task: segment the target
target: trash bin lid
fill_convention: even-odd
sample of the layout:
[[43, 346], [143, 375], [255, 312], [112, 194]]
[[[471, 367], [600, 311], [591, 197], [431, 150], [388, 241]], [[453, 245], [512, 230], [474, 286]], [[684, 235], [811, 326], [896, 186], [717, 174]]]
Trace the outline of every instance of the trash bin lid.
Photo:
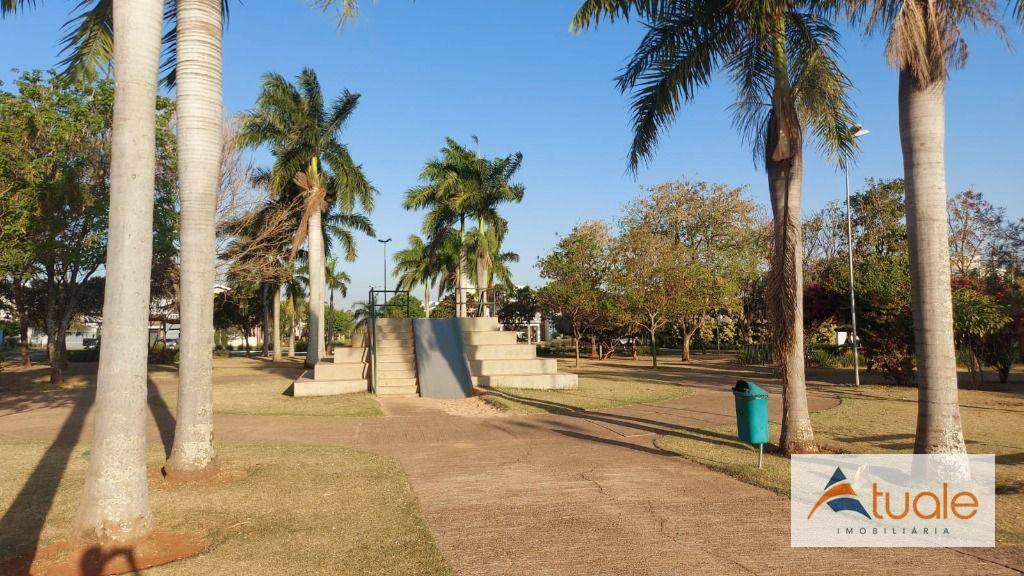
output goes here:
[[732, 389], [733, 394], [738, 397], [751, 397], [755, 398], [760, 397], [768, 397], [768, 392], [754, 383], [749, 381], [742, 380], [738, 380], [736, 384]]

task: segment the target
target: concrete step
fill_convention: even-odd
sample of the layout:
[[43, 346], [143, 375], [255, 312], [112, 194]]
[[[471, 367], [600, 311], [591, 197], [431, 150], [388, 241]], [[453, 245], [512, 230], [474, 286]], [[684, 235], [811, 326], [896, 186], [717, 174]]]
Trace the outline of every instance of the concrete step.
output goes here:
[[504, 344], [502, 345], [475, 345], [466, 346], [466, 356], [469, 361], [484, 360], [501, 360], [524, 359], [536, 358], [536, 346], [528, 344]]
[[337, 347], [334, 349], [333, 360], [336, 363], [364, 362], [369, 360], [369, 353], [367, 348], [363, 347]]
[[460, 326], [464, 332], [496, 331], [499, 329], [497, 317], [481, 317], [477, 318], [460, 318], [459, 321]]
[[315, 365], [313, 372], [313, 376], [315, 380], [336, 380], [359, 379], [365, 380], [369, 374], [369, 364], [361, 362], [341, 363], [332, 363], [322, 362]]
[[418, 392], [417, 387], [413, 385], [414, 386], [400, 386], [378, 387], [377, 394], [380, 396], [417, 396]]
[[517, 333], [509, 331], [490, 331], [477, 331], [464, 332], [464, 342], [468, 345], [485, 345], [508, 344], [517, 344]]
[[531, 389], [575, 389], [578, 385], [578, 378], [576, 374], [566, 373], [557, 374], [517, 374], [480, 376], [476, 378], [476, 385], [485, 388], [508, 388]]
[[555, 374], [557, 370], [557, 360], [548, 358], [534, 358], [528, 359], [474, 360], [469, 362], [470, 370], [473, 375], [496, 375], [519, 374]]
[[379, 356], [376, 365], [377, 371], [384, 371], [400, 369], [414, 369], [416, 365], [414, 357], [410, 355], [411, 356]]
[[311, 371], [307, 370], [292, 385], [292, 393], [294, 397], [326, 396], [369, 391], [369, 382], [365, 379], [327, 380], [313, 380]]
[[401, 351], [407, 351], [412, 354], [414, 348], [414, 344], [411, 338], [410, 339], [392, 340], [378, 339], [377, 344], [377, 349], [383, 353], [395, 353], [394, 350]]
[[402, 366], [394, 367], [378, 367], [378, 379], [411, 378], [415, 379], [417, 375], [415, 367]]
[[[385, 330], [379, 330], [376, 332], [377, 342], [388, 340], [396, 340], [394, 339], [404, 340], [413, 338], [413, 332], [410, 330], [395, 331]], [[368, 336], [367, 341], [368, 343], [370, 341]]]

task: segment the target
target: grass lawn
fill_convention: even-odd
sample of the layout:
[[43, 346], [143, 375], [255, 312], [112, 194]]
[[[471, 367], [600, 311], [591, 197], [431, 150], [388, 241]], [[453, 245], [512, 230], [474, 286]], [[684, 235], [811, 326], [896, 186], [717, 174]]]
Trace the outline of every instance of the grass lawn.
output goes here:
[[[225, 469], [240, 471], [241, 478], [229, 483], [171, 484], [151, 473], [151, 506], [158, 529], [198, 533], [203, 535], [209, 548], [198, 556], [146, 570], [146, 574], [446, 574], [451, 573], [422, 520], [401, 468], [395, 461], [379, 455], [338, 447], [218, 446], [218, 452]], [[45, 441], [0, 441], [0, 509], [16, 515], [16, 521], [0, 522], [0, 557], [31, 547], [37, 538], [42, 546], [68, 535], [82, 490], [88, 455], [86, 448], [52, 447]], [[154, 445], [148, 454], [151, 471], [163, 464], [164, 452]]]
[[[1021, 394], [973, 390], [960, 390], [961, 413], [969, 451], [973, 453], [991, 453], [996, 455], [997, 511], [997, 542], [1024, 543], [1024, 417], [1024, 398]], [[825, 451], [845, 453], [912, 453], [917, 409], [917, 389], [871, 385], [858, 388], [836, 386], [828, 389], [839, 395], [842, 402], [838, 407], [811, 414], [816, 438]], [[790, 473], [788, 459], [766, 452], [763, 470], [756, 469], [756, 453], [754, 449], [735, 440], [736, 431], [732, 425], [702, 430], [689, 429], [687, 435], [666, 435], [655, 440], [658, 447], [681, 454], [687, 458], [745, 481], [782, 494], [788, 494]], [[779, 429], [774, 425], [771, 433], [777, 440]]]
[[[277, 363], [259, 357], [214, 358], [214, 413], [227, 414], [281, 416], [321, 416], [362, 417], [383, 415], [378, 403], [370, 393], [320, 397], [296, 398], [282, 394], [303, 371], [301, 359], [285, 359]], [[19, 368], [5, 370], [0, 381], [0, 394], [5, 394], [12, 400], [21, 399], [26, 403], [51, 403], [55, 394], [66, 394], [95, 384], [96, 363], [71, 363], [63, 385], [56, 387], [48, 383], [48, 366], [38, 364], [27, 370]], [[176, 405], [177, 383], [177, 369], [172, 365], [149, 365], [150, 396], [159, 396], [171, 411]]]
[[[578, 388], [573, 390], [493, 389], [485, 391], [480, 397], [501, 410], [516, 414], [553, 413], [603, 409], [632, 404], [661, 402], [691, 394], [692, 390], [682, 384], [633, 379], [623, 377], [595, 376], [580, 374]], [[559, 371], [565, 370], [566, 366], [560, 366]]]

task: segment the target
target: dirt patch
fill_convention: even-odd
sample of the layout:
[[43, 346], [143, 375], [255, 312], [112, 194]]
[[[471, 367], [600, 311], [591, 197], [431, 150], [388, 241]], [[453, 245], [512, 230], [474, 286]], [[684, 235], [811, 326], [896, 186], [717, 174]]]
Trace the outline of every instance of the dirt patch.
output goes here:
[[167, 532], [157, 530], [143, 540], [134, 543], [116, 544], [85, 544], [69, 541], [56, 542], [42, 548], [32, 557], [16, 557], [2, 562], [3, 573], [15, 576], [35, 574], [45, 574], [49, 576], [93, 576], [134, 573], [146, 568], [161, 565], [200, 554], [207, 545], [199, 534]]
[[455, 416], [472, 417], [503, 417], [507, 415], [504, 412], [489, 404], [481, 398], [475, 396], [463, 399], [439, 400], [437, 402], [439, 407], [443, 409], [445, 413]]

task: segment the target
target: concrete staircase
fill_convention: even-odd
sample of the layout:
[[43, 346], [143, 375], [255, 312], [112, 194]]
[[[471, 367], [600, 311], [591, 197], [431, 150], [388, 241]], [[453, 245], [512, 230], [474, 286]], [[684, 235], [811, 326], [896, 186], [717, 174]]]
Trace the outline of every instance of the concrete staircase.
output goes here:
[[312, 370], [307, 370], [293, 384], [293, 395], [297, 397], [334, 395], [358, 392], [367, 392], [369, 388], [369, 353], [366, 347], [337, 347], [334, 351], [333, 361], [327, 359], [315, 365]]
[[469, 367], [475, 385], [480, 387], [550, 389], [572, 389], [578, 386], [578, 375], [557, 372], [557, 361], [553, 359], [537, 358], [535, 344], [518, 344], [516, 332], [499, 330], [497, 318], [466, 318], [460, 319]]
[[412, 323], [412, 319], [378, 318], [376, 327], [377, 355], [377, 394], [383, 396], [414, 396], [418, 394], [418, 386]]

